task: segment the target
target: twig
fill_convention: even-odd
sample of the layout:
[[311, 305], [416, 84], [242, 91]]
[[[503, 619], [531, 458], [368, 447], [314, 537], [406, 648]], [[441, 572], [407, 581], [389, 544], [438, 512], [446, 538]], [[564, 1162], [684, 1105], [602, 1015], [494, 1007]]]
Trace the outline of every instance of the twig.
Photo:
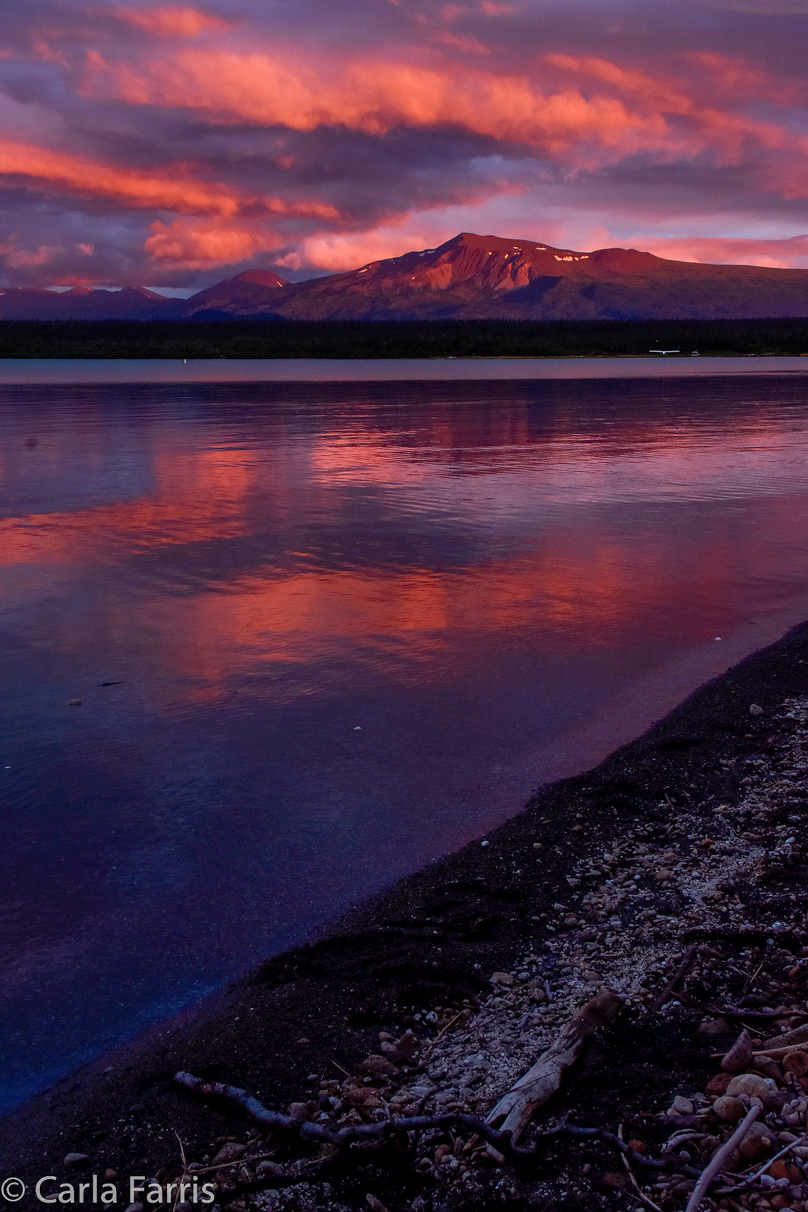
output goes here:
[[565, 1122], [543, 1134], [539, 1139], [538, 1143], [557, 1135], [563, 1134], [578, 1138], [596, 1139], [615, 1148], [635, 1165], [646, 1167], [661, 1172], [673, 1172], [682, 1174], [688, 1177], [701, 1177], [701, 1171], [693, 1167], [670, 1158], [654, 1158], [636, 1151], [614, 1134], [603, 1129], [578, 1127]]
[[713, 1180], [722, 1169], [726, 1161], [734, 1149], [738, 1147], [746, 1136], [762, 1110], [762, 1104], [757, 1100], [734, 1133], [715, 1154], [702, 1173], [688, 1202], [685, 1212], [698, 1212]]
[[463, 1014], [465, 1010], [461, 1010], [448, 1022], [444, 1025], [436, 1036], [428, 1044], [427, 1050], [430, 1050], [444, 1035], [450, 1028]]
[[[173, 1079], [182, 1087], [203, 1098], [223, 1099], [236, 1104], [257, 1122], [269, 1127], [297, 1133], [305, 1140], [342, 1149], [353, 1143], [382, 1142], [393, 1135], [459, 1126], [466, 1128], [517, 1163], [535, 1164], [538, 1159], [535, 1150], [517, 1147], [512, 1141], [509, 1133], [497, 1130], [478, 1117], [467, 1113], [455, 1112], [432, 1116], [401, 1117], [370, 1124], [353, 1125], [334, 1131], [322, 1124], [303, 1122], [281, 1113], [271, 1111], [244, 1090], [221, 1083], [207, 1082], [186, 1072], [178, 1072]], [[659, 1171], [680, 1173], [689, 1177], [700, 1177], [699, 1170], [670, 1158], [658, 1159], [637, 1152], [614, 1134], [602, 1129], [577, 1127], [565, 1121], [539, 1136], [538, 1146], [560, 1135], [598, 1140], [616, 1149], [633, 1164]], [[233, 1193], [257, 1190], [279, 1184], [280, 1176], [274, 1174], [271, 1178], [236, 1184]], [[333, 1168], [337, 1158], [331, 1157], [305, 1172], [307, 1177], [315, 1177]], [[292, 1175], [285, 1181], [296, 1181]]]
[[741, 1183], [735, 1186], [717, 1190], [716, 1194], [724, 1195], [739, 1192], [746, 1189], [758, 1181], [769, 1169], [773, 1163], [798, 1146], [805, 1145], [808, 1141], [808, 1137], [803, 1136], [797, 1140], [789, 1143], [773, 1157], [768, 1159], [763, 1167], [750, 1176], [743, 1179]]
[[669, 982], [650, 1006], [649, 1012], [654, 1013], [660, 1010], [672, 996], [680, 986], [692, 967], [697, 956], [699, 944], [694, 943], [686, 951], [680, 965]]
[[[625, 1154], [621, 1154], [621, 1159], [635, 1193], [642, 1203], [653, 1210], [653, 1212], [662, 1212], [662, 1209], [643, 1193], [632, 1170], [629, 1160]], [[618, 1126], [618, 1131], [617, 1135], [619, 1140], [623, 1141], [623, 1126], [622, 1123]]]
[[349, 1126], [334, 1130], [321, 1123], [302, 1121], [267, 1108], [256, 1098], [243, 1089], [218, 1082], [207, 1082], [187, 1072], [178, 1072], [173, 1079], [177, 1084], [202, 1097], [225, 1099], [241, 1107], [251, 1119], [270, 1128], [296, 1132], [302, 1139], [322, 1145], [331, 1145], [340, 1148], [356, 1142], [381, 1141], [398, 1133], [448, 1127], [452, 1125], [464, 1126], [475, 1132], [506, 1155], [515, 1159], [532, 1160], [534, 1156], [533, 1150], [521, 1149], [512, 1143], [510, 1132], [496, 1130], [478, 1117], [460, 1112], [451, 1112], [433, 1116], [398, 1117], [378, 1122]]

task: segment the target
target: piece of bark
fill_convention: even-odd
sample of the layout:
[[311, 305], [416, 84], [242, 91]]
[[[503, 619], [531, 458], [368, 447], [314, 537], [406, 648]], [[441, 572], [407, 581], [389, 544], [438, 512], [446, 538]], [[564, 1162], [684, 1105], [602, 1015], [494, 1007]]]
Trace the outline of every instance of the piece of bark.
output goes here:
[[808, 1023], [787, 1032], [770, 1038], [763, 1042], [763, 1047], [758, 1051], [764, 1051], [770, 1049], [778, 1049], [786, 1045], [790, 1045], [808, 1043]]
[[[513, 1143], [518, 1141], [536, 1109], [546, 1103], [558, 1090], [565, 1071], [579, 1059], [589, 1037], [599, 1028], [612, 1022], [622, 1007], [622, 998], [612, 990], [604, 990], [588, 1003], [563, 1029], [552, 1044], [492, 1110], [486, 1118], [486, 1123], [504, 1132], [510, 1132]], [[488, 1150], [499, 1157], [492, 1145]]]
[[792, 1044], [781, 1047], [773, 1048], [765, 1048], [755, 1049], [755, 1054], [765, 1056], [776, 1060], [794, 1052], [804, 1052], [808, 1051], [808, 1043], [803, 1044]]

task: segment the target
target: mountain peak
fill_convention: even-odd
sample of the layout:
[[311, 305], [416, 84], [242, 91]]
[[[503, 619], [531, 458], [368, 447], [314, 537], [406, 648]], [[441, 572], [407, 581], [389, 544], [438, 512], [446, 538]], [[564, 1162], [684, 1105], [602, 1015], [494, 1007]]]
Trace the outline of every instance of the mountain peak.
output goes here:
[[290, 284], [287, 280], [282, 278], [278, 275], [271, 271], [256, 269], [245, 271], [228, 280], [231, 282], [245, 282], [276, 289], [282, 288]]

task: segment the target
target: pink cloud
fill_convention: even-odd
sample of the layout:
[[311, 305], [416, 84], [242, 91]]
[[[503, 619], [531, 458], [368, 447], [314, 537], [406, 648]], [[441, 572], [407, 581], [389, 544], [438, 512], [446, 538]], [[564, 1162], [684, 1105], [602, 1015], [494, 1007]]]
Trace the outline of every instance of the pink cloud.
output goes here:
[[642, 249], [666, 258], [691, 262], [758, 265], [779, 268], [808, 268], [808, 234], [780, 239], [761, 239], [742, 237], [687, 237], [647, 238], [641, 242]]
[[269, 229], [260, 230], [253, 227], [215, 220], [207, 222], [176, 220], [169, 224], [158, 220], [153, 223], [144, 247], [149, 256], [158, 262], [170, 262], [175, 268], [204, 269], [217, 265], [237, 262], [253, 257], [256, 253], [273, 250], [281, 246], [284, 241]]
[[558, 153], [578, 140], [618, 151], [620, 155], [665, 143], [671, 135], [661, 114], [632, 112], [617, 98], [598, 96], [587, 99], [574, 87], [546, 94], [524, 77], [482, 71], [449, 63], [434, 68], [406, 62], [371, 59], [297, 62], [292, 53], [244, 52], [188, 49], [169, 59], [154, 59], [136, 67], [124, 63], [99, 65], [84, 90], [88, 95], [107, 96], [140, 105], [181, 107], [204, 113], [220, 122], [252, 121], [306, 132], [322, 126], [343, 126], [378, 136], [398, 126], [424, 128], [454, 124], [493, 138], [519, 141]]
[[111, 15], [148, 33], [160, 36], [194, 37], [205, 31], [222, 31], [232, 27], [233, 23], [190, 7], [165, 6], [149, 9], [118, 7], [111, 10]]
[[234, 216], [243, 209], [258, 208], [274, 215], [337, 219], [339, 213], [332, 207], [319, 202], [290, 202], [274, 197], [248, 196], [223, 184], [200, 179], [189, 164], [176, 164], [156, 172], [127, 168], [37, 146], [0, 138], [0, 175], [24, 180], [30, 187], [46, 193], [52, 189], [89, 197], [107, 198], [133, 208], [170, 210], [181, 214], [215, 214], [223, 217]]
[[475, 38], [466, 36], [458, 35], [445, 31], [439, 35], [437, 40], [442, 44], [453, 47], [465, 53], [481, 54], [490, 55], [490, 48]]

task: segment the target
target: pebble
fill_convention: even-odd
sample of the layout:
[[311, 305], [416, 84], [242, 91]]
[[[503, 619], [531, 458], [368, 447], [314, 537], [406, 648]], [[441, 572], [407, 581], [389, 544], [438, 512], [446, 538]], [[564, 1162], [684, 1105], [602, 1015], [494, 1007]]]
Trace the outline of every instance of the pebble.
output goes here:
[[803, 1051], [796, 1051], [786, 1055], [782, 1062], [784, 1070], [797, 1076], [803, 1076], [808, 1074], [808, 1054]]
[[734, 1096], [745, 1094], [751, 1097], [757, 1097], [766, 1102], [777, 1089], [776, 1083], [771, 1079], [761, 1077], [755, 1074], [745, 1073], [732, 1078], [727, 1089], [727, 1095]]
[[732, 1075], [725, 1073], [721, 1073], [714, 1076], [707, 1085], [705, 1089], [705, 1093], [708, 1098], [713, 1099], [719, 1098], [726, 1093], [729, 1084], [732, 1079]]
[[694, 1107], [692, 1101], [678, 1094], [674, 1099], [669, 1110], [669, 1114], [688, 1116], [694, 1114]]
[[755, 716], [759, 716], [763, 714], [763, 709], [757, 704], [754, 703], [750, 705], [749, 711], [750, 715]]
[[71, 1152], [66, 1155], [64, 1159], [64, 1165], [67, 1167], [81, 1167], [87, 1165], [90, 1160], [89, 1156], [85, 1154], [76, 1152]]
[[78, 707], [82, 705], [82, 699], [68, 699], [68, 705]]
[[505, 972], [494, 972], [490, 979], [490, 983], [497, 986], [510, 987], [515, 984], [515, 979], [511, 973]]
[[755, 1123], [739, 1147], [740, 1155], [747, 1161], [755, 1161], [772, 1150], [774, 1142], [771, 1134], [765, 1126]]
[[726, 1095], [722, 1095], [713, 1104], [713, 1111], [722, 1121], [733, 1124], [739, 1121], [745, 1113], [743, 1104], [738, 1098]]
[[[218, 1165], [234, 1161], [241, 1157], [246, 1150], [246, 1145], [240, 1144], [236, 1142], [226, 1142], [212, 1160], [212, 1165]], [[290, 1109], [290, 1114], [294, 1114]], [[305, 1108], [305, 1104], [301, 1104]]]

